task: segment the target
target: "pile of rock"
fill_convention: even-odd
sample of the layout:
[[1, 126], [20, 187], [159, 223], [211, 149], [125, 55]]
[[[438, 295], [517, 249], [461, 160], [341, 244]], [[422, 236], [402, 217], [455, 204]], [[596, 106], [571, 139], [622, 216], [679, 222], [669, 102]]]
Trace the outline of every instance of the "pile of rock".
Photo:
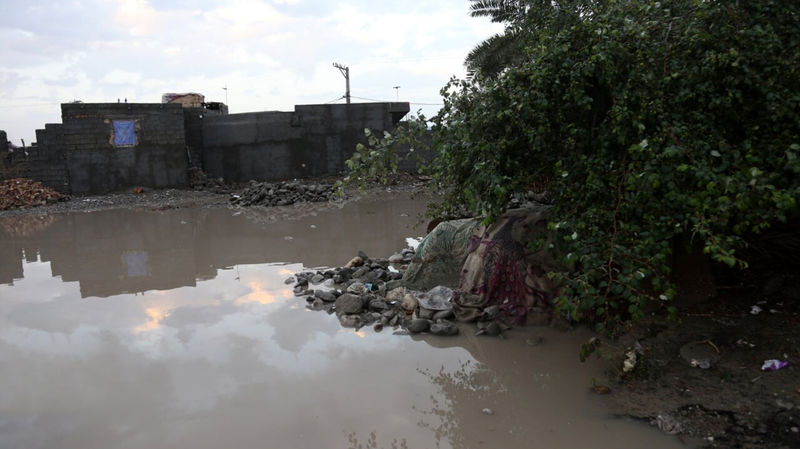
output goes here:
[[189, 175], [189, 182], [191, 187], [195, 190], [204, 190], [211, 191], [215, 193], [226, 193], [231, 190], [225, 185], [223, 178], [213, 178], [209, 177], [200, 169], [196, 167], [190, 167], [188, 171]]
[[240, 192], [232, 195], [229, 201], [232, 205], [247, 206], [285, 206], [300, 202], [321, 202], [334, 200], [338, 198], [334, 186], [327, 184], [317, 184], [313, 183], [307, 184], [295, 181], [273, 183], [250, 181], [249, 185]]
[[28, 179], [18, 178], [14, 178], [0, 182], [0, 210], [6, 210], [31, 207], [43, 205], [67, 199], [58, 192], [35, 181]]
[[305, 296], [310, 309], [336, 314], [342, 326], [356, 328], [372, 325], [375, 331], [380, 331], [387, 326], [406, 329], [402, 333], [418, 333], [425, 332], [437, 335], [457, 335], [460, 329], [453, 321], [452, 299], [453, 291], [446, 287], [437, 287], [427, 292], [419, 292], [400, 287], [393, 287], [402, 276], [402, 271], [414, 256], [414, 251], [408, 248], [388, 259], [371, 259], [361, 252], [343, 267], [327, 270], [301, 272], [294, 277], [287, 279], [287, 283], [294, 283], [295, 296]]

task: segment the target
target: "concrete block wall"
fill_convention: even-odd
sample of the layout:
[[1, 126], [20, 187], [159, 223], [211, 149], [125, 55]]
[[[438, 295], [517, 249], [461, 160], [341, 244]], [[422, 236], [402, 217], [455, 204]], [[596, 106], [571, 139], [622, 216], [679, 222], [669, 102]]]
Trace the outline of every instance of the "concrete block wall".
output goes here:
[[44, 185], [63, 193], [71, 193], [65, 153], [63, 145], [63, 126], [59, 124], [46, 124], [44, 129], [36, 130], [36, 143], [27, 149], [27, 164], [24, 177], [40, 181]]
[[[188, 186], [188, 164], [200, 167], [211, 177], [222, 177], [228, 182], [245, 182], [251, 180], [279, 180], [337, 174], [345, 169], [344, 161], [351, 157], [357, 144], [365, 142], [364, 129], [369, 128], [378, 133], [393, 129], [409, 109], [409, 103], [374, 103], [323, 105], [298, 105], [293, 112], [262, 112], [227, 115], [227, 109], [183, 108], [180, 104], [102, 103], [70, 103], [61, 105], [63, 124], [49, 124], [37, 132], [37, 143], [27, 148], [27, 154], [5, 152], [5, 132], [0, 134], [1, 178], [21, 176], [33, 179], [62, 192], [76, 194], [100, 194], [138, 186], [156, 188]], [[116, 119], [135, 121], [136, 143], [131, 146], [114, 146], [113, 141], [113, 123]]]
[[203, 168], [210, 177], [222, 177], [227, 182], [244, 182], [250, 180], [277, 180], [318, 176], [338, 173], [344, 169], [344, 163], [353, 153], [357, 144], [365, 142], [364, 129], [369, 128], [379, 132], [393, 129], [396, 124], [409, 110], [409, 103], [362, 103], [358, 104], [312, 105], [297, 105], [294, 112], [261, 112], [204, 117], [202, 124]]
[[[63, 146], [66, 151], [70, 185], [72, 193], [104, 193], [139, 186], [158, 188], [173, 187], [183, 187], [188, 184], [183, 109], [180, 104], [142, 103], [95, 103], [91, 104], [71, 103], [62, 105], [63, 133]], [[136, 125], [136, 144], [132, 146], [113, 146], [113, 120], [133, 120]]]
[[62, 144], [63, 134], [60, 124], [47, 124], [44, 129], [36, 130], [36, 137], [37, 141], [32, 143], [24, 149], [18, 149], [12, 153], [6, 151], [7, 144], [0, 146], [0, 151], [3, 160], [0, 172], [0, 179], [20, 177], [36, 180], [47, 186], [63, 193], [70, 193], [69, 179], [66, 164], [66, 159]]

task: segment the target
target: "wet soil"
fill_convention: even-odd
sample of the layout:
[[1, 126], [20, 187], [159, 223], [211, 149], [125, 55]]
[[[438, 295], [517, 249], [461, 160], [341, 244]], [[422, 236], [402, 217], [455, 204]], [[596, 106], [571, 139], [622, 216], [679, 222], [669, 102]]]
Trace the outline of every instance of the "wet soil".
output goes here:
[[[194, 207], [229, 207], [231, 196], [247, 188], [247, 184], [236, 186], [226, 186], [210, 188], [186, 189], [144, 189], [140, 188], [100, 195], [74, 195], [56, 203], [10, 210], [0, 210], [0, 217], [47, 215], [71, 212], [88, 212], [119, 209], [127, 209], [157, 211]], [[354, 186], [346, 188], [344, 197], [330, 202], [303, 202], [271, 208], [281, 211], [281, 218], [290, 218], [304, 215], [306, 210], [325, 210], [342, 207], [347, 202], [369, 196], [405, 192], [426, 193], [427, 178], [404, 174], [399, 174], [391, 176], [386, 186], [373, 182], [367, 183], [364, 187]], [[328, 177], [294, 181], [301, 183], [314, 184], [333, 184], [340, 178]], [[252, 209], [265, 209], [260, 207]]]
[[[777, 275], [774, 267], [770, 270], [756, 270], [746, 273], [720, 272], [717, 278], [722, 281], [717, 298], [684, 308], [677, 323], [652, 315], [636, 325], [612, 348], [605, 348], [606, 356], [618, 363], [622, 353], [638, 341], [644, 351], [636, 368], [607, 398], [609, 405], [616, 413], [652, 422], [668, 432], [702, 439], [704, 447], [725, 448], [800, 448], [800, 303], [797, 299], [797, 275], [792, 272]], [[762, 371], [763, 361], [772, 359], [788, 361], [790, 365], [777, 371]], [[767, 284], [781, 282], [780, 288], [770, 288]], [[710, 361], [710, 367], [700, 364], [704, 360]]]

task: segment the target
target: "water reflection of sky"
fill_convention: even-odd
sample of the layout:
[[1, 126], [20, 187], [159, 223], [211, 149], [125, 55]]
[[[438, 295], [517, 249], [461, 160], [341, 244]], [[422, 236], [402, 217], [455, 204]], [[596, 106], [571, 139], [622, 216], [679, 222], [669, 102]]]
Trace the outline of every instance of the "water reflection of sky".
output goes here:
[[[58, 447], [129, 447], [142, 444], [154, 447], [194, 447], [247, 446], [267, 437], [285, 439], [286, 447], [322, 446], [343, 447], [346, 427], [356, 430], [371, 413], [373, 426], [390, 435], [399, 426], [417, 428], [416, 418], [398, 409], [384, 410], [380, 403], [353, 396], [384, 390], [426, 392], [409, 396], [408, 407], [436, 391], [420, 376], [395, 376], [391, 361], [403, 361], [412, 372], [417, 363], [407, 350], [412, 341], [385, 333], [364, 338], [351, 329], [343, 329], [332, 316], [305, 310], [305, 300], [295, 297], [283, 280], [301, 265], [244, 265], [220, 271], [213, 280], [197, 282], [197, 286], [100, 298], [82, 298], [77, 284], [51, 277], [49, 263], [25, 262], [24, 275], [14, 286], [0, 285], [0, 357], [4, 390], [0, 395], [0, 422], [5, 430], [0, 438], [0, 446], [50, 447], [50, 442], [59, 441]], [[456, 358], [468, 356], [462, 348], [440, 352]], [[374, 364], [388, 368], [382, 373]]]

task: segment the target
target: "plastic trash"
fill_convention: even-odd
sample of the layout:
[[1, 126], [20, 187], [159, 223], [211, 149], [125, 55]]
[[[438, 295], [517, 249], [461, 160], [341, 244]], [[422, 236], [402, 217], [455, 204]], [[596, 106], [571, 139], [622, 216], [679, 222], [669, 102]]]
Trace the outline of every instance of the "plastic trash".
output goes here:
[[761, 371], [776, 371], [781, 369], [789, 365], [789, 362], [775, 359], [771, 359], [769, 360], [765, 360], [762, 366]]
[[453, 290], [444, 286], [437, 286], [425, 293], [422, 293], [418, 295], [417, 299], [422, 307], [431, 310], [448, 310], [452, 309]]
[[751, 306], [750, 314], [755, 315], [756, 315], [760, 314], [763, 310], [762, 308], [757, 305], [752, 305], [754, 306]]
[[690, 363], [691, 367], [696, 367], [702, 369], [708, 369], [712, 366], [710, 360], [706, 359], [692, 359]]
[[406, 237], [406, 242], [407, 246], [416, 251], [418, 247], [422, 240], [421, 238], [416, 238], [408, 237], [407, 239]]

